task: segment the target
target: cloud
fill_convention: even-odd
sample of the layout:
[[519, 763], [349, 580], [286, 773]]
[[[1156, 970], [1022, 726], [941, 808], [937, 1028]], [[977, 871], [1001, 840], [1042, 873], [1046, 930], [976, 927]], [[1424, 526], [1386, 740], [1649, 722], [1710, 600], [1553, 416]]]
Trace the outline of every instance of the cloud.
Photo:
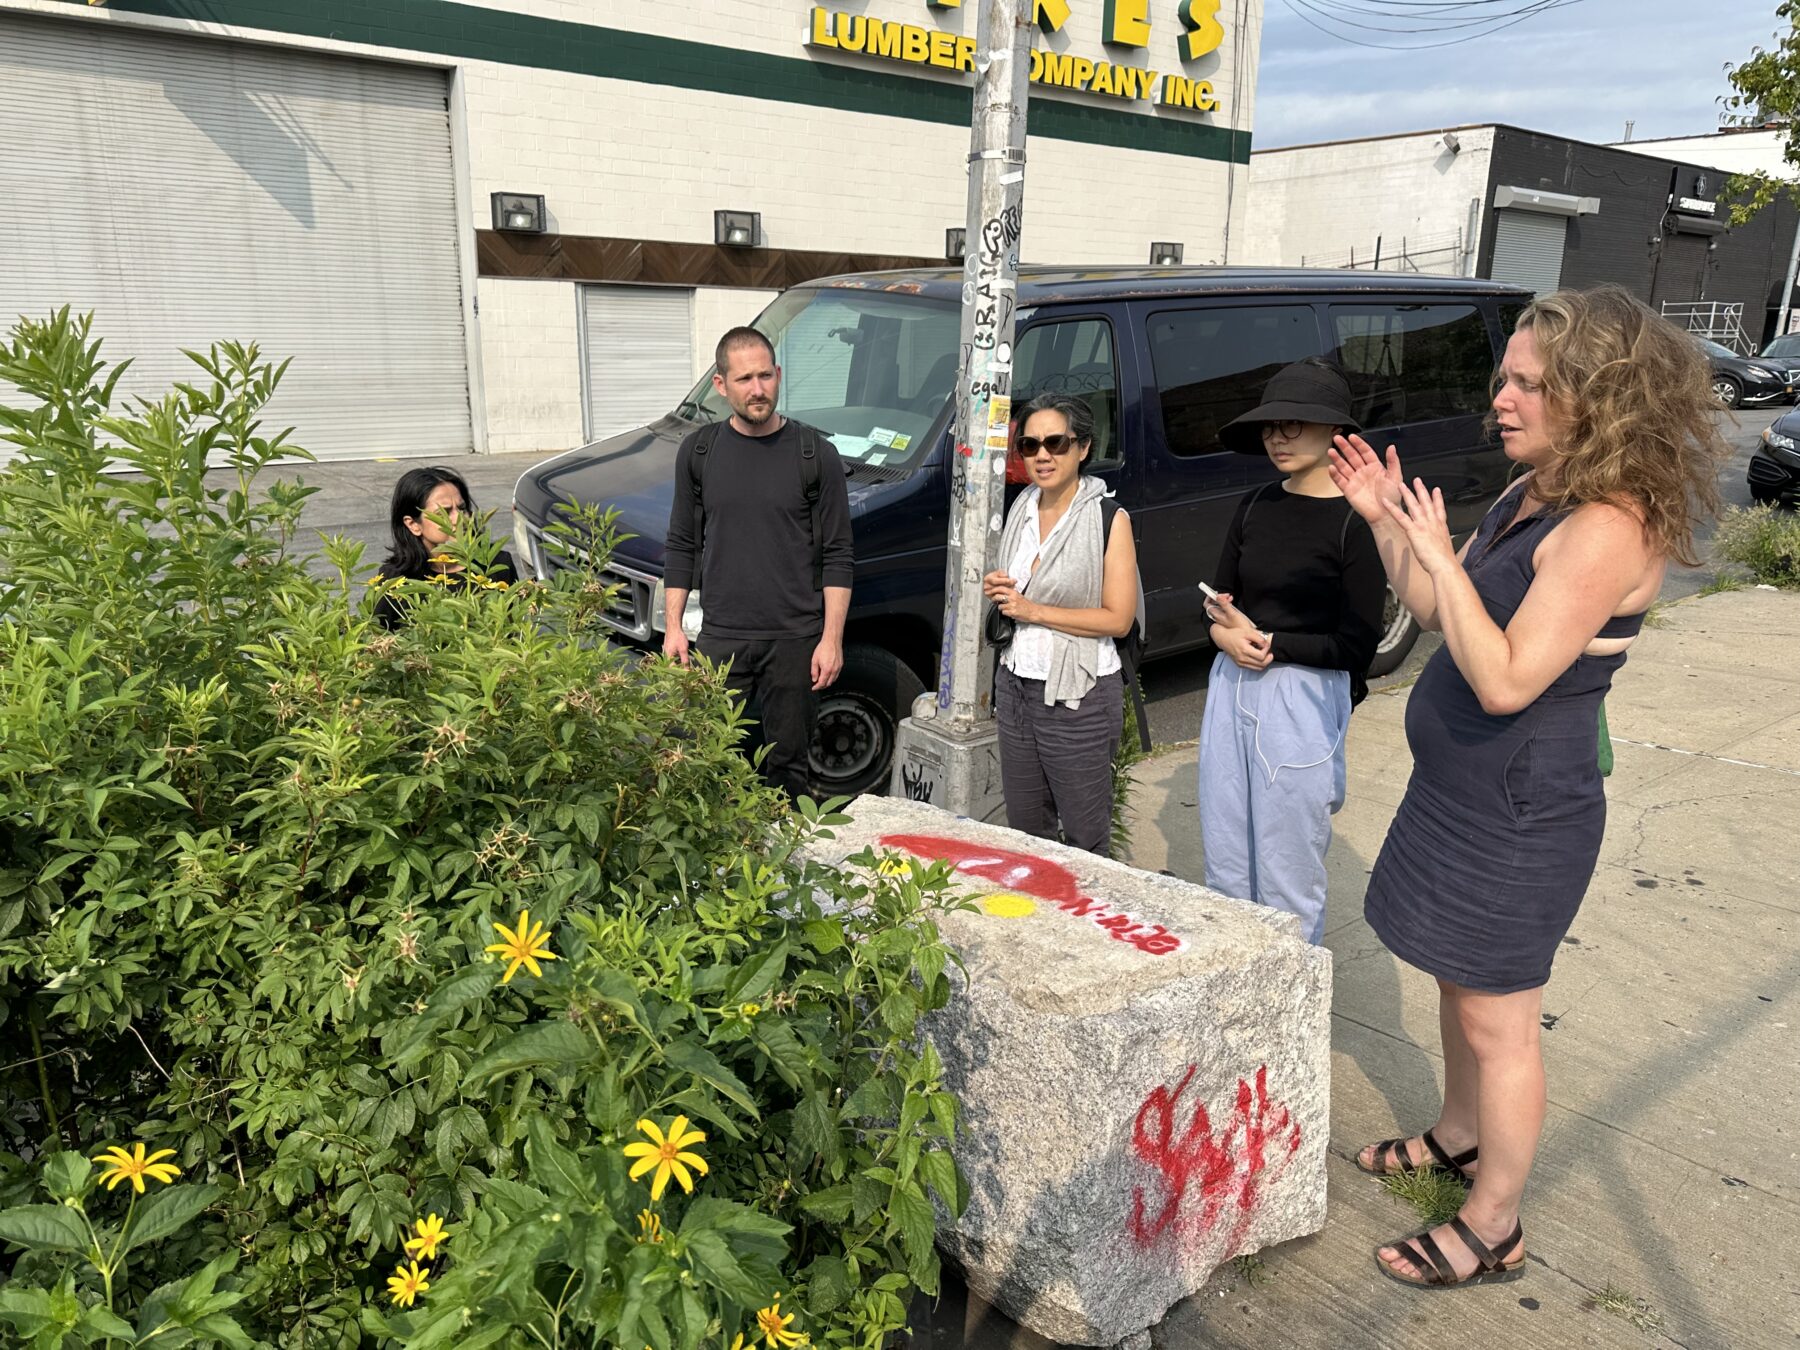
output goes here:
[[1499, 121], [1580, 139], [1619, 140], [1629, 118], [1639, 138], [1710, 131], [1718, 124], [1718, 96], [1729, 90], [1722, 66], [1748, 55], [1753, 44], [1766, 43], [1775, 24], [1772, 1], [1718, 0], [1701, 7], [1688, 0], [1583, 0], [1478, 40], [1429, 51], [1377, 51], [1329, 38], [1298, 19], [1285, 0], [1266, 0], [1254, 136], [1260, 148]]

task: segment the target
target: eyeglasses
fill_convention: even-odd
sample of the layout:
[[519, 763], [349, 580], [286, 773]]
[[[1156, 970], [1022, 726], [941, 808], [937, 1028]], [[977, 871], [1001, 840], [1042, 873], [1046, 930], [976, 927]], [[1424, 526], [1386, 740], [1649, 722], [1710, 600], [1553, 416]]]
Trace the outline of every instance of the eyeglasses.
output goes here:
[[1274, 434], [1285, 440], [1292, 440], [1300, 435], [1306, 423], [1299, 420], [1284, 420], [1263, 422], [1261, 429], [1264, 439]]
[[1067, 434], [1053, 434], [1042, 438], [1027, 436], [1019, 436], [1017, 444], [1021, 454], [1026, 457], [1034, 456], [1040, 448], [1048, 451], [1055, 456], [1070, 452], [1081, 443], [1075, 436]]

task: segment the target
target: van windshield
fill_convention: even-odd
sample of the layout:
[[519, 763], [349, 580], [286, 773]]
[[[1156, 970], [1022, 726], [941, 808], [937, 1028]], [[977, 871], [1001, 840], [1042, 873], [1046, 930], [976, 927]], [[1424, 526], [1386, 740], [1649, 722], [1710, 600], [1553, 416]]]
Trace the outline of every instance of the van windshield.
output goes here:
[[[753, 325], [771, 339], [782, 374], [778, 410], [826, 432], [847, 464], [892, 469], [918, 464], [929, 450], [926, 433], [947, 402], [955, 380], [961, 312], [953, 302], [891, 292], [828, 288], [800, 288], [783, 293]], [[676, 410], [676, 417], [702, 423], [724, 420], [731, 409], [706, 376]]]

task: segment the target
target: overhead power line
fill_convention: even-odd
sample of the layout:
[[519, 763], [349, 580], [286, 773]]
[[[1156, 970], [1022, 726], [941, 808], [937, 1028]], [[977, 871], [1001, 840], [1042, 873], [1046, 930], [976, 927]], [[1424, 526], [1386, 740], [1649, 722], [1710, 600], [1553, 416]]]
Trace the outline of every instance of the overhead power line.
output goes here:
[[[1283, 0], [1294, 15], [1321, 33], [1353, 45], [1388, 50], [1428, 50], [1479, 40], [1548, 11], [1579, 3], [1583, 0]], [[1432, 37], [1446, 33], [1460, 34], [1443, 40], [1418, 42], [1388, 41], [1357, 34]], [[1374, 24], [1375, 19], [1393, 21]]]

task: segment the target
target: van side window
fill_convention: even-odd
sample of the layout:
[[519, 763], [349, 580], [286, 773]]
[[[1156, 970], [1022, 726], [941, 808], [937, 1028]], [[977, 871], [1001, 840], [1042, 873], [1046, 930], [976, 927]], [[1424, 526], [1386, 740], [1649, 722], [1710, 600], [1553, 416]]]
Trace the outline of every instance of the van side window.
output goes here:
[[1516, 330], [1520, 318], [1528, 306], [1528, 302], [1518, 301], [1502, 301], [1498, 306], [1502, 339], [1509, 340]]
[[1146, 321], [1152, 364], [1157, 381], [1167, 448], [1172, 455], [1190, 457], [1222, 452], [1219, 433], [1226, 424], [1255, 406], [1267, 379], [1284, 365], [1321, 354], [1318, 323], [1311, 307], [1289, 305], [1198, 309], [1154, 313]]
[[1479, 311], [1471, 305], [1394, 304], [1331, 305], [1330, 314], [1337, 346], [1335, 356], [1350, 381], [1354, 410], [1364, 428], [1389, 427], [1440, 418], [1483, 413], [1489, 404], [1489, 383], [1496, 364], [1488, 328]]
[[1085, 398], [1094, 413], [1095, 433], [1090, 466], [1116, 460], [1119, 454], [1119, 400], [1112, 328], [1105, 318], [1089, 317], [1035, 325], [1020, 336], [1016, 352], [1012, 402], [1015, 411], [1036, 395], [1047, 393], [1069, 394]]

